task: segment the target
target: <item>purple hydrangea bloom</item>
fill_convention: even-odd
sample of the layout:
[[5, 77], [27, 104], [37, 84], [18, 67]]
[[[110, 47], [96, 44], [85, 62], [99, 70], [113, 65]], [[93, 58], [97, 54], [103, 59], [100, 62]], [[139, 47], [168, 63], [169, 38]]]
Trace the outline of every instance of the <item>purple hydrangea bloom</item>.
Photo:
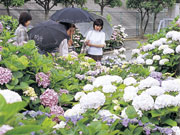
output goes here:
[[47, 88], [50, 84], [49, 75], [44, 74], [46, 73], [41, 72], [39, 73], [37, 73], [36, 76], [36, 81], [38, 84], [38, 86], [43, 86], [43, 88]]
[[45, 106], [51, 107], [57, 105], [58, 101], [58, 94], [52, 89], [47, 89], [40, 97], [41, 104], [43, 104]]
[[60, 95], [65, 94], [69, 94], [69, 91], [65, 89], [60, 89], [59, 93]]
[[0, 83], [1, 85], [6, 84], [9, 82], [10, 82], [10, 81], [12, 78], [12, 74], [10, 70], [6, 68], [0, 67]]

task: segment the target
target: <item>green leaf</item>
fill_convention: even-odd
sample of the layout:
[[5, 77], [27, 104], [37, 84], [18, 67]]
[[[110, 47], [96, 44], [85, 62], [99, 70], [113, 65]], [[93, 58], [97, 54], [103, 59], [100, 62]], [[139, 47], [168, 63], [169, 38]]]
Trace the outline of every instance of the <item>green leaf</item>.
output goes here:
[[5, 84], [8, 89], [10, 90], [14, 89], [15, 86], [9, 85], [10, 84]]
[[126, 112], [126, 113], [128, 117], [128, 118], [132, 119], [138, 117], [138, 115], [136, 111], [133, 106], [128, 106], [125, 112]]
[[6, 135], [20, 135], [29, 134], [34, 131], [38, 131], [41, 130], [41, 126], [37, 125], [27, 125], [23, 126], [17, 127], [7, 132]]
[[0, 93], [0, 111], [4, 106], [5, 104], [6, 106], [6, 101], [2, 95]]
[[133, 135], [140, 135], [143, 131], [143, 127], [138, 127], [134, 130]]
[[162, 123], [164, 123], [169, 125], [170, 126], [177, 126], [177, 122], [171, 119], [167, 119], [167, 120]]
[[148, 117], [144, 116], [141, 118], [141, 121], [144, 123], [148, 123], [149, 121]]
[[13, 76], [16, 78], [20, 78], [23, 77], [23, 73], [19, 71], [15, 72], [13, 72]]

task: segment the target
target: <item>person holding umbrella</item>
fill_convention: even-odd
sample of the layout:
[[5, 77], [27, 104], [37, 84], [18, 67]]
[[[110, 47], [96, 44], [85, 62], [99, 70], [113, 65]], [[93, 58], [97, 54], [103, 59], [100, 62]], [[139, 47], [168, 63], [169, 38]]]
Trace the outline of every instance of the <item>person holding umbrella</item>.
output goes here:
[[74, 35], [75, 29], [75, 25], [73, 24], [67, 23], [63, 23], [65, 26], [67, 31], [67, 35], [71, 38], [68, 40], [67, 38], [62, 41], [59, 46], [58, 51], [60, 56], [67, 56], [69, 52], [69, 49], [68, 48], [72, 46], [73, 43], [72, 38], [73, 33]]
[[101, 31], [103, 28], [103, 20], [101, 19], [96, 19], [93, 24], [93, 26], [94, 30], [89, 31], [87, 34], [85, 41], [85, 45], [89, 46], [88, 50], [87, 54], [88, 52], [88, 56], [92, 58], [96, 61], [101, 61], [103, 55], [103, 51], [102, 48], [105, 47], [106, 43], [105, 45], [105, 33], [102, 31]]
[[27, 28], [30, 24], [32, 19], [31, 15], [26, 12], [22, 12], [20, 15], [19, 20], [19, 25], [15, 32], [15, 36], [17, 37], [14, 38], [17, 44], [19, 45], [23, 44], [24, 41], [28, 41], [29, 39], [27, 32]]

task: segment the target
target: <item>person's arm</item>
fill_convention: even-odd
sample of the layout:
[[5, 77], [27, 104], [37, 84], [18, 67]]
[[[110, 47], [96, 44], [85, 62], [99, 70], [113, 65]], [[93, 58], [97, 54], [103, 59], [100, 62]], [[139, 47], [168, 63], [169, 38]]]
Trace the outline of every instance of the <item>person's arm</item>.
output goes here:
[[104, 33], [101, 39], [101, 43], [99, 44], [91, 44], [89, 40], [87, 42], [86, 40], [86, 45], [91, 46], [89, 47], [94, 47], [101, 48], [105, 47], [106, 43], [105, 45], [105, 35]]

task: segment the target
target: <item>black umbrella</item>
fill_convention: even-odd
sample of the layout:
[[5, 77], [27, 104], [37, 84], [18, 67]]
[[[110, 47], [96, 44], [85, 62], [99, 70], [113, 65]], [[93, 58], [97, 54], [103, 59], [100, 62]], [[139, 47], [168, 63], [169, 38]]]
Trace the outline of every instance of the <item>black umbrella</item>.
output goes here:
[[72, 23], [88, 22], [94, 21], [94, 20], [93, 16], [86, 11], [79, 8], [66, 8], [59, 10], [54, 13], [50, 18], [51, 19], [55, 21], [63, 22]]
[[48, 52], [52, 52], [55, 48], [59, 47], [60, 44], [62, 40], [67, 39], [69, 39], [69, 36], [67, 34], [66, 29], [64, 25], [58, 23], [51, 20], [44, 22], [39, 24], [33, 28], [28, 32], [29, 37], [31, 40], [35, 40], [36, 43], [40, 49]]

